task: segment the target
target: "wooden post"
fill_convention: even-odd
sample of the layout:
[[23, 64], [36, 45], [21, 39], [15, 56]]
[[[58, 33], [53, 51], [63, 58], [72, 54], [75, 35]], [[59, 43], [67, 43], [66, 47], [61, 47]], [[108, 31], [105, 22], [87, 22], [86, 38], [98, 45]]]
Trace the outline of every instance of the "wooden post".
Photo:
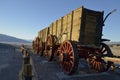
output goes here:
[[23, 56], [23, 61], [24, 59], [23, 63], [24, 61], [23, 66], [23, 73], [22, 71], [23, 76], [22, 79], [25, 80], [32, 80], [32, 66], [30, 62], [30, 54], [27, 48], [26, 50], [23, 45], [21, 48], [21, 49]]
[[30, 58], [31, 57], [28, 56], [24, 57], [24, 64], [30, 64]]
[[32, 80], [32, 65], [30, 63], [30, 56], [26, 56], [25, 58], [24, 56], [24, 67], [23, 72], [25, 80]]
[[32, 80], [32, 65], [30, 64], [25, 64], [24, 67], [24, 79], [27, 80]]

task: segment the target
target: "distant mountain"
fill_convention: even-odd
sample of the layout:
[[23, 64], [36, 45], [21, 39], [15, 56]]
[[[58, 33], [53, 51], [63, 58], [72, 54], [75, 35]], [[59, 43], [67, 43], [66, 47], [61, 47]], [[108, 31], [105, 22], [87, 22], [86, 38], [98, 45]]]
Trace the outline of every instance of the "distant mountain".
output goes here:
[[113, 45], [120, 44], [120, 41], [116, 42], [106, 42], [106, 44], [111, 45]]
[[28, 40], [26, 41], [32, 42], [34, 40]]
[[3, 34], [0, 34], [0, 42], [4, 42], [11, 43], [11, 42], [16, 43], [31, 43], [29, 41], [21, 39], [14, 37]]

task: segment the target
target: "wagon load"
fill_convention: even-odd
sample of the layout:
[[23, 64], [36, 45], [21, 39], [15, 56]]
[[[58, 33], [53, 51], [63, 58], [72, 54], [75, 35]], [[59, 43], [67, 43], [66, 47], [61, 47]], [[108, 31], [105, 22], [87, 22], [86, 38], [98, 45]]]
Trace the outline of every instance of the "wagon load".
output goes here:
[[[102, 38], [102, 30], [104, 22], [106, 19], [107, 18], [103, 19], [104, 12], [102, 11], [96, 11], [88, 9], [87, 9], [82, 6], [82, 7], [76, 9], [64, 16], [53, 22], [47, 27], [42, 30], [39, 31], [38, 34], [40, 50], [39, 51], [41, 55], [45, 55], [49, 61], [52, 61], [56, 56], [59, 57], [59, 61], [62, 68], [65, 73], [70, 74], [74, 73], [77, 69], [79, 61], [79, 58], [82, 58], [89, 62], [90, 68], [94, 69], [100, 72], [103, 72], [108, 70], [111, 65], [111, 62], [105, 62], [102, 58], [102, 57], [107, 56], [113, 56], [113, 55], [109, 47], [104, 43], [102, 43], [103, 39]], [[104, 40], [106, 40], [105, 38]]]

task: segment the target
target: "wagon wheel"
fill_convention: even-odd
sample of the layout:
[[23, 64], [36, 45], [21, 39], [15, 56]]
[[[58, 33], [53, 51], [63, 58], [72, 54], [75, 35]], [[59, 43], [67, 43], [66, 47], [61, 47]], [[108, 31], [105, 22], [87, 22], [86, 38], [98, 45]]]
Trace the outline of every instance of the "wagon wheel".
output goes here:
[[44, 53], [45, 46], [42, 40], [40, 40], [39, 45], [39, 50], [40, 56], [43, 56], [43, 51]]
[[60, 48], [60, 52], [59, 59], [61, 66], [63, 70], [66, 74], [71, 74], [75, 72], [77, 70], [78, 66], [79, 59], [77, 47], [75, 43], [71, 41], [65, 41], [61, 44]]
[[34, 52], [35, 50], [35, 41], [32, 42], [32, 48]]
[[36, 54], [36, 51], [37, 47], [36, 49], [37, 45], [36, 40], [38, 38], [35, 38], [33, 42], [33, 49]]
[[58, 38], [54, 36], [56, 35], [51, 35], [51, 34], [47, 36], [46, 44], [45, 48], [46, 46], [46, 56], [49, 61], [51, 61], [53, 59], [54, 53], [54, 46], [57, 39], [55, 38]]
[[90, 55], [88, 59], [89, 63], [89, 64], [91, 68], [96, 70], [100, 72], [104, 72], [108, 70], [110, 66], [111, 65], [108, 65], [103, 59], [99, 59], [95, 57], [97, 56], [93, 55], [90, 57]]
[[109, 46], [104, 43], [101, 43], [100, 47], [100, 51], [99, 51], [102, 57], [106, 56], [110, 57], [114, 56], [113, 55], [110, 48], [109, 47]]
[[35, 41], [35, 53], [37, 53], [37, 41]]
[[39, 54], [39, 44], [40, 40], [37, 36], [36, 43], [36, 53]]
[[108, 56], [112, 57], [113, 55], [110, 49], [106, 44], [102, 43], [101, 42], [100, 50], [97, 52], [100, 54], [93, 54], [89, 55], [89, 60], [88, 58], [89, 62], [91, 68], [96, 70], [100, 72], [104, 72], [108, 70], [110, 68], [111, 64], [111, 62], [105, 62], [102, 58], [102, 57], [107, 56]]

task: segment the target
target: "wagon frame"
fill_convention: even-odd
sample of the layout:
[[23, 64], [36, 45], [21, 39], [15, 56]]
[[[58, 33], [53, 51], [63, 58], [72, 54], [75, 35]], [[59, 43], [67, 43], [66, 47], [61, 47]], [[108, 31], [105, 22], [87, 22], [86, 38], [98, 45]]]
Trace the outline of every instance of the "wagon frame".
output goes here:
[[114, 11], [110, 12], [103, 20], [103, 16], [104, 12], [102, 11], [95, 11], [87, 9], [82, 6], [83, 7], [77, 8], [79, 9], [74, 10], [70, 13], [65, 16], [62, 17], [51, 24], [49, 25], [51, 26], [47, 27], [39, 32], [38, 31], [38, 36], [36, 40], [37, 41], [34, 41], [33, 45], [36, 43], [38, 44], [36, 48], [33, 46], [34, 50], [42, 56], [44, 55], [50, 61], [51, 61], [57, 57], [59, 58], [59, 61], [61, 66], [63, 70], [66, 74], [72, 74], [77, 70], [79, 62], [79, 58], [84, 58], [89, 63], [90, 67], [91, 68], [96, 70], [100, 72], [104, 72], [108, 70], [113, 62], [109, 62], [111, 61], [105, 62], [102, 58], [102, 57], [107, 56], [112, 57], [113, 55], [110, 49], [103, 41], [109, 41], [106, 39], [102, 39], [102, 29], [104, 25], [106, 18]]

